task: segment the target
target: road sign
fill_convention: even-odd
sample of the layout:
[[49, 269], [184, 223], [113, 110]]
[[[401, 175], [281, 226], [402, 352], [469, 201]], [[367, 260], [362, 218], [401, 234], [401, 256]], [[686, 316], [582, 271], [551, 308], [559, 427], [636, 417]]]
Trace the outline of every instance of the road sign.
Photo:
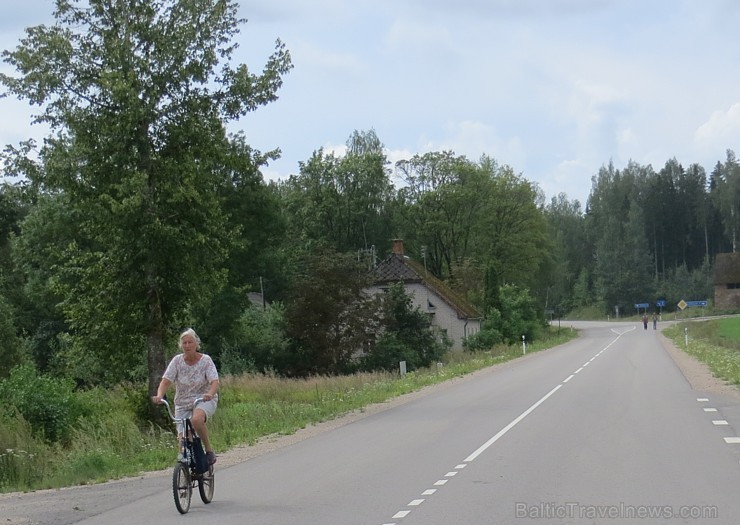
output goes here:
[[649, 307], [649, 303], [637, 303], [633, 305], [636, 309], [640, 309], [642, 308], [646, 309]]
[[701, 300], [699, 301], [686, 301], [687, 307], [705, 307], [709, 304], [707, 300]]
[[656, 302], [656, 306], [661, 307], [665, 307], [666, 305], [666, 301], [665, 299], [661, 299], [657, 301]]
[[683, 299], [677, 304], [677, 305], [680, 310], [684, 310], [688, 305]]

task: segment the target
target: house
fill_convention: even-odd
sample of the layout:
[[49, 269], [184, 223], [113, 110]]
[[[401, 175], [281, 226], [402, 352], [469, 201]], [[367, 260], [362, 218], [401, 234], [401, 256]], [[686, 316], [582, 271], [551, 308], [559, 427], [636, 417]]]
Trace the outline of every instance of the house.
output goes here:
[[368, 291], [375, 294], [384, 292], [392, 284], [401, 282], [412, 301], [412, 307], [418, 308], [429, 316], [433, 329], [446, 334], [451, 341], [453, 350], [463, 350], [463, 339], [480, 331], [482, 314], [468, 301], [451, 290], [445, 283], [426, 272], [424, 266], [404, 255], [403, 241], [398, 239], [393, 241], [393, 249], [391, 255], [374, 267], [374, 284]]
[[716, 309], [723, 310], [735, 310], [740, 309], [740, 253], [725, 253], [723, 254], [717, 254], [714, 267], [714, 305]]

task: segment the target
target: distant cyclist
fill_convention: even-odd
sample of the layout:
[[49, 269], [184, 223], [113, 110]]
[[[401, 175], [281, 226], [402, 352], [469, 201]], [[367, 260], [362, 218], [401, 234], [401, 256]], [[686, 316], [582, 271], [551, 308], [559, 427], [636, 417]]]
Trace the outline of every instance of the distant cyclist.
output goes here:
[[[156, 404], [161, 404], [162, 399], [171, 385], [175, 384], [176, 390], [174, 401], [175, 407], [175, 417], [190, 417], [193, 427], [202, 441], [209, 464], [215, 463], [217, 458], [209, 439], [206, 422], [216, 411], [218, 400], [219, 379], [217, 369], [211, 357], [199, 351], [200, 339], [194, 330], [191, 328], [184, 331], [179, 338], [179, 348], [183, 351], [172, 359], [163, 375], [156, 394], [151, 400]], [[182, 437], [184, 429], [178, 427], [178, 443]], [[193, 409], [194, 401], [198, 398], [204, 399]]]

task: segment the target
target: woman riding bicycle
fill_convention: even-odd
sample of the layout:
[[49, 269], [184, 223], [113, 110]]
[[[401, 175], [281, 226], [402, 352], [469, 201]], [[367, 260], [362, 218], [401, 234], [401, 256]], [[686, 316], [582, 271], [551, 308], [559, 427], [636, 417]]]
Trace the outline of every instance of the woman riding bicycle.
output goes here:
[[[179, 338], [179, 347], [183, 352], [177, 355], [170, 361], [158, 387], [156, 395], [151, 397], [154, 404], [161, 404], [162, 399], [171, 385], [176, 384], [175, 402], [175, 417], [190, 417], [193, 426], [204, 446], [209, 464], [216, 463], [216, 457], [209, 439], [206, 423], [208, 418], [212, 417], [217, 408], [219, 383], [218, 372], [212, 359], [206, 354], [199, 352], [200, 340], [195, 331], [191, 328], [184, 331]], [[185, 430], [178, 425], [178, 443], [181, 439]], [[194, 402], [198, 397], [204, 400], [193, 407]]]

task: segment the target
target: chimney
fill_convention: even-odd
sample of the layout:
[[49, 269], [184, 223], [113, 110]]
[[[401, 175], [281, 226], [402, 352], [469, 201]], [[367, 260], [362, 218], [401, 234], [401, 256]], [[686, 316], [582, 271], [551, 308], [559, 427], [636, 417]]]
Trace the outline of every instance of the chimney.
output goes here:
[[392, 248], [392, 252], [397, 255], [402, 256], [404, 255], [403, 240], [401, 239], [394, 239], [393, 242]]

